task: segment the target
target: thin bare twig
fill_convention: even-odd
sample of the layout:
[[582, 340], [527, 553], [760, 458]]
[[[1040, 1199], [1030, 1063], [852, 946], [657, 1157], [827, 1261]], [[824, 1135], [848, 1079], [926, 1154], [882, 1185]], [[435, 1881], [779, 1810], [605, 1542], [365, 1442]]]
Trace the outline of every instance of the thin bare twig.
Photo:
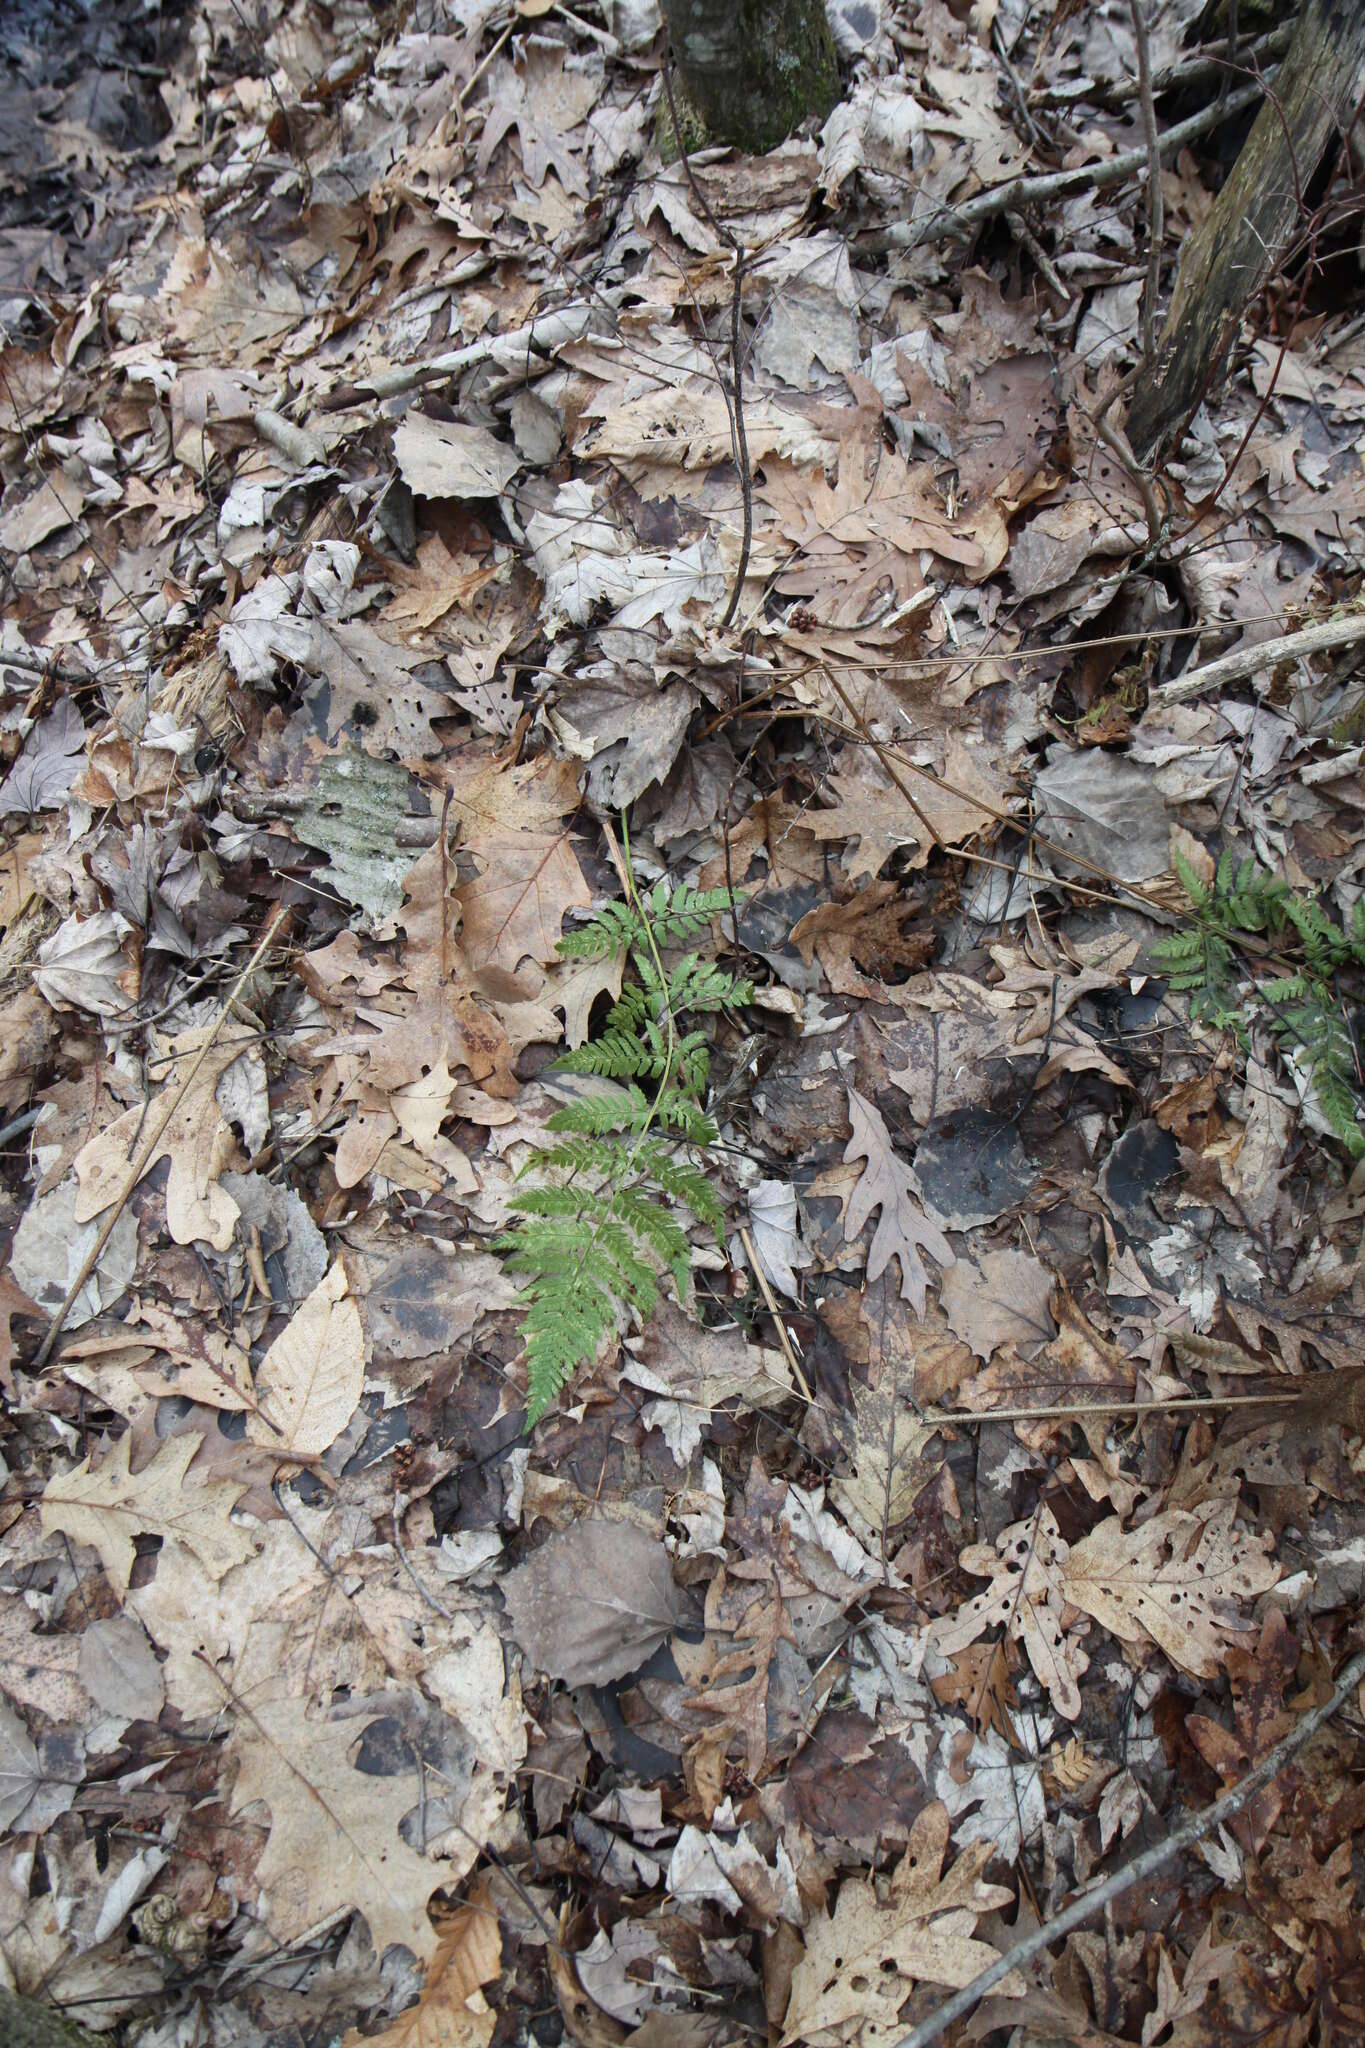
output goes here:
[[1160, 170], [1160, 142], [1152, 81], [1147, 17], [1144, 0], [1130, 0], [1137, 52], [1140, 100], [1148, 157], [1147, 191], [1149, 230], [1148, 266], [1143, 305], [1143, 342], [1144, 362], [1149, 365], [1155, 361], [1157, 346], [1156, 318], [1160, 284], [1160, 267], [1164, 234], [1164, 200]]
[[289, 912], [283, 903], [277, 909], [221, 1007], [193, 1060], [179, 1081], [165, 1089], [134, 1156], [123, 1185], [112, 1204], [99, 1233], [59, 1308], [51, 1319], [30, 1370], [37, 1372], [44, 1368], [74, 1302], [91, 1275], [132, 1192], [140, 1180], [172, 1116], [207, 1057], [250, 976], [255, 971]]
[[1002, 1409], [973, 1412], [929, 1409], [918, 1410], [917, 1419], [927, 1425], [980, 1425], [992, 1422], [1009, 1422], [1081, 1419], [1098, 1416], [1129, 1416], [1216, 1411], [1245, 1406], [1278, 1406], [1297, 1405], [1301, 1396], [1293, 1394], [1268, 1394], [1195, 1397], [1156, 1402], [1119, 1401], [1064, 1404], [1046, 1407]]
[[1092, 1918], [1095, 1913], [1175, 1861], [1186, 1849], [1214, 1832], [1226, 1821], [1235, 1817], [1295, 1756], [1365, 1678], [1365, 1654], [1361, 1652], [1347, 1664], [1329, 1699], [1302, 1717], [1294, 1729], [1228, 1792], [1184, 1822], [1172, 1835], [1081, 1896], [1057, 1916], [1014, 1945], [898, 2043], [896, 2048], [928, 2048], [1004, 1979]]
[[1161, 545], [1166, 517], [1157, 501], [1154, 478], [1137, 460], [1125, 440], [1110, 423], [1106, 416], [1109, 406], [1120, 394], [1124, 387], [1120, 386], [1092, 418], [1098, 438], [1109, 448], [1126, 472], [1141, 496], [1148, 527], [1148, 555], [1153, 555]]
[[747, 571], [752, 541], [752, 479], [749, 465], [743, 395], [743, 359], [741, 328], [742, 292], [748, 250], [717, 217], [700, 186], [692, 166], [673, 91], [671, 45], [666, 41], [662, 65], [662, 79], [680, 160], [695, 203], [718, 237], [732, 250], [735, 263], [731, 309], [731, 390], [720, 381], [731, 429], [732, 452], [741, 485], [743, 521], [740, 554], [728, 603], [719, 627], [720, 633], [728, 632], [737, 611]]
[[747, 1227], [741, 1225], [739, 1235], [775, 1325], [783, 1354], [799, 1390], [807, 1404], [813, 1404], [814, 1398], [786, 1329], [780, 1308], [774, 1297], [770, 1284]]

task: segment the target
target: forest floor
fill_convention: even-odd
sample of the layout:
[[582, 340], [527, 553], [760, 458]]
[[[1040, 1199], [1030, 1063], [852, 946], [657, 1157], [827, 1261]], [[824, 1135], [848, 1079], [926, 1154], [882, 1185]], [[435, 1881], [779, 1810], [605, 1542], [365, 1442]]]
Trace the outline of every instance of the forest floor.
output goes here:
[[[1145, 137], [1131, 7], [836, 3], [846, 94], [826, 125], [763, 158], [658, 158], [661, 38], [652, 2], [195, 0], [179, 13], [41, 0], [5, 10], [0, 85], [0, 820], [0, 1828], [4, 1981], [128, 2047], [582, 2046], [891, 2048], [979, 1971], [1236, 1785], [1286, 1737], [1293, 1753], [1254, 1798], [1020, 1967], [945, 2036], [960, 2043], [1365, 2042], [1365, 1700], [1337, 1682], [1365, 1640], [1365, 1183], [1360, 1044], [1365, 944], [1365, 703], [1350, 629], [1365, 545], [1365, 305], [1351, 159], [1304, 190], [1314, 254], [1247, 307], [1231, 364], [1156, 477], [1159, 532], [1125, 456], [1097, 433], [1142, 357], [1150, 211], [1144, 174], [1103, 176]], [[519, 1284], [499, 1249], [561, 1109], [631, 1098], [555, 1064], [602, 1037], [624, 962], [560, 949], [607, 902], [663, 904], [681, 887], [714, 892], [692, 947], [751, 986], [703, 1015], [714, 1133], [691, 1152], [724, 1216], [691, 1238], [653, 1313], [629, 1309], [531, 1430]], [[1158, 126], [1214, 108], [1224, 73], [1186, 0], [1150, 10]], [[1256, 110], [1184, 147], [1163, 172], [1162, 297]], [[1021, 173], [1077, 171], [1064, 197], [958, 213]], [[1346, 619], [1334, 650], [1262, 654], [1268, 641]]]

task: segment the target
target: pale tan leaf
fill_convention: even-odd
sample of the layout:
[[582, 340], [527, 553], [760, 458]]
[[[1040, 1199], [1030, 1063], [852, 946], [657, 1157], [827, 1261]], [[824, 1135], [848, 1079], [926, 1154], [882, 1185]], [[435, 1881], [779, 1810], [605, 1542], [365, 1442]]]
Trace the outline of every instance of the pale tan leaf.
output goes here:
[[415, 410], [407, 414], [394, 434], [394, 455], [404, 480], [416, 496], [426, 498], [482, 499], [500, 496], [520, 464], [516, 452], [483, 427], [433, 419]]
[[[218, 1183], [219, 1173], [231, 1163], [235, 1147], [230, 1126], [218, 1103], [215, 1091], [224, 1072], [258, 1039], [247, 1027], [228, 1025], [181, 1093], [165, 1128], [143, 1167], [144, 1176], [163, 1157], [171, 1161], [166, 1193], [167, 1226], [176, 1243], [204, 1240], [221, 1252], [231, 1245], [239, 1207]], [[122, 1191], [149, 1112], [141, 1103], [123, 1114], [82, 1148], [74, 1162], [80, 1190], [75, 1220], [88, 1221], [108, 1207]], [[149, 1063], [149, 1077], [171, 1089], [178, 1089], [213, 1026], [204, 1024], [161, 1043], [156, 1059]]]
[[350, 1295], [345, 1267], [339, 1259], [305, 1300], [268, 1351], [257, 1374], [257, 1410], [247, 1418], [248, 1439], [285, 1456], [314, 1456], [327, 1449], [347, 1424], [359, 1401], [364, 1381], [365, 1345], [359, 1310]]
[[553, 834], [522, 834], [488, 846], [486, 863], [478, 875], [454, 891], [462, 915], [462, 947], [473, 970], [501, 967], [513, 973], [527, 957], [541, 964], [555, 959], [565, 916], [570, 909], [589, 907], [591, 895], [566, 831]]
[[[852, 1879], [841, 1885], [833, 1914], [814, 1918], [806, 1930], [806, 1947], [793, 1973], [782, 2046], [827, 2036], [853, 2038], [846, 2030], [857, 2026], [865, 2048], [894, 2040], [900, 2008], [918, 1981], [959, 1988], [998, 1959], [997, 1950], [972, 1936], [977, 1917], [1011, 1900], [1009, 1890], [982, 1882], [981, 1873], [995, 1851], [992, 1843], [973, 1844], [941, 1877], [949, 1830], [947, 1808], [937, 1802], [918, 1815], [904, 1856], [883, 1899], [872, 1882]], [[1004, 1979], [1001, 1993], [1020, 1992], [1018, 1977]]]
[[163, 1542], [190, 1552], [215, 1581], [252, 1555], [253, 1545], [246, 1532], [227, 1519], [243, 1488], [239, 1482], [222, 1479], [194, 1480], [187, 1471], [202, 1442], [197, 1433], [166, 1439], [151, 1462], [135, 1475], [129, 1471], [130, 1439], [126, 1434], [96, 1469], [88, 1458], [73, 1471], [49, 1482], [41, 1501], [42, 1528], [96, 1548], [115, 1591], [126, 1593], [135, 1555], [135, 1539], [139, 1534], [160, 1536]]
[[868, 1280], [880, 1278], [894, 1255], [900, 1263], [902, 1296], [922, 1316], [926, 1303], [927, 1277], [920, 1253], [922, 1247], [942, 1268], [952, 1267], [956, 1258], [944, 1234], [925, 1212], [914, 1172], [895, 1152], [884, 1122], [874, 1106], [850, 1086], [847, 1091], [853, 1133], [843, 1156], [846, 1163], [862, 1158], [868, 1163], [849, 1200], [844, 1219], [845, 1238], [851, 1241], [859, 1235], [875, 1207], [882, 1209], [867, 1261]]
[[1204, 1501], [1190, 1511], [1169, 1510], [1125, 1533], [1118, 1517], [1110, 1517], [1070, 1550], [1061, 1571], [1065, 1597], [1126, 1643], [1153, 1639], [1181, 1669], [1209, 1679], [1221, 1673], [1227, 1650], [1245, 1635], [1248, 1624], [1237, 1617], [1236, 1603], [1256, 1598], [1276, 1583], [1281, 1570], [1269, 1555], [1273, 1538], [1236, 1523], [1236, 1500], [1225, 1496]]
[[165, 1397], [177, 1397], [228, 1410], [248, 1409], [256, 1404], [249, 1359], [242, 1346], [220, 1330], [198, 1318], [179, 1319], [167, 1308], [154, 1302], [141, 1303], [136, 1322], [124, 1325], [131, 1339], [143, 1338], [154, 1351], [163, 1353], [174, 1363], [174, 1372], [149, 1365], [137, 1368], [140, 1384], [149, 1392]]
[[500, 62], [490, 71], [489, 94], [476, 161], [478, 172], [486, 172], [497, 144], [513, 126], [517, 131], [524, 173], [529, 183], [539, 191], [549, 168], [553, 168], [566, 193], [583, 197], [588, 191], [584, 168], [569, 146], [569, 133], [583, 122], [601, 90], [603, 73], [600, 55], [585, 60], [568, 56], [562, 46], [541, 36], [528, 36], [515, 45], [515, 63]]
[[338, 1723], [310, 1717], [301, 1698], [253, 1699], [250, 1713], [239, 1714], [229, 1750], [240, 1763], [230, 1809], [235, 1813], [258, 1801], [270, 1808], [270, 1836], [255, 1873], [263, 1892], [262, 1911], [273, 1936], [285, 1946], [341, 1913], [357, 1910], [365, 1916], [377, 1955], [392, 1943], [402, 1943], [424, 1964], [431, 1962], [439, 1943], [425, 1908], [433, 1889], [453, 1883], [463, 1873], [457, 1864], [432, 1860], [409, 1848], [397, 1830], [404, 1816], [418, 1800], [413, 1776], [383, 1777], [359, 1772], [351, 1762], [366, 1725], [356, 1718]]
[[597, 996], [604, 993], [614, 998], [619, 997], [624, 962], [621, 955], [613, 953], [595, 959], [569, 959], [552, 969], [540, 998], [552, 1009], [562, 1011], [565, 1023], [565, 1043], [572, 1049], [586, 1042], [592, 1006]]

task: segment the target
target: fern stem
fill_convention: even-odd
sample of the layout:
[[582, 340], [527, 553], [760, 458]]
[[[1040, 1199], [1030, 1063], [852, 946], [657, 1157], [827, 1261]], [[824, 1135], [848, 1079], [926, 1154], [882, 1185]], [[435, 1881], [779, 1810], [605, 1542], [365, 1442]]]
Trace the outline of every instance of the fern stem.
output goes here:
[[628, 1161], [628, 1170], [632, 1166], [653, 1123], [659, 1102], [673, 1081], [678, 1039], [673, 1009], [669, 1000], [668, 983], [652, 922], [642, 903], [635, 878], [631, 854], [627, 812], [621, 814], [623, 862], [628, 894], [640, 920], [659, 981], [661, 1006], [667, 1031], [667, 1051], [665, 1069]]

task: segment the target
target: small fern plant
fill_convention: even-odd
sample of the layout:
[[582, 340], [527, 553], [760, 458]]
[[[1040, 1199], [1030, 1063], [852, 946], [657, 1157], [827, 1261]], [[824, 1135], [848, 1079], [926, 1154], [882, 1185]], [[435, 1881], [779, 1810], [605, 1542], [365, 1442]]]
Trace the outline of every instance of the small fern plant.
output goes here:
[[731, 894], [659, 882], [645, 895], [636, 888], [626, 844], [627, 901], [609, 903], [558, 945], [567, 960], [621, 957], [631, 977], [595, 1039], [559, 1057], [555, 1071], [595, 1077], [611, 1086], [553, 1111], [546, 1124], [557, 1139], [521, 1169], [539, 1180], [509, 1203], [520, 1219], [494, 1242], [507, 1270], [522, 1280], [523, 1334], [529, 1377], [527, 1428], [532, 1428], [579, 1365], [591, 1361], [624, 1305], [646, 1318], [657, 1302], [661, 1277], [667, 1273], [681, 1298], [692, 1264], [685, 1217], [720, 1233], [724, 1210], [703, 1162], [720, 1135], [705, 1106], [710, 1064], [707, 1038], [692, 1020], [751, 1000], [752, 987], [693, 950], [666, 966], [664, 953], [695, 940], [718, 913], [732, 908]]
[[[1190, 993], [1192, 1016], [1234, 1031], [1244, 1043], [1252, 1020], [1264, 1020], [1309, 1086], [1328, 1125], [1354, 1159], [1365, 1155], [1365, 1132], [1360, 1125], [1365, 1099], [1354, 1021], [1360, 999], [1346, 987], [1348, 977], [1365, 967], [1365, 897], [1356, 901], [1348, 929], [1336, 924], [1316, 898], [1301, 895], [1250, 856], [1239, 860], [1230, 847], [1221, 856], [1211, 885], [1177, 852], [1175, 867], [1194, 914], [1192, 924], [1154, 946], [1154, 957], [1175, 989]], [[1237, 943], [1242, 935], [1297, 941], [1303, 958], [1296, 971], [1244, 987], [1237, 963]]]

